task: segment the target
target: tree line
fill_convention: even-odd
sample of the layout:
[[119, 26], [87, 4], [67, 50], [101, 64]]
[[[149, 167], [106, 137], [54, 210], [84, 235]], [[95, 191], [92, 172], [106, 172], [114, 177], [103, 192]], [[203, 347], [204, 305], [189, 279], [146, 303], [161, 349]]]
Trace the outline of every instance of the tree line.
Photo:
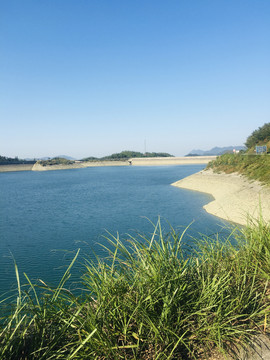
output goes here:
[[127, 160], [131, 158], [136, 158], [155, 157], [174, 157], [174, 155], [162, 152], [148, 152], [144, 153], [133, 151], [126, 150], [119, 153], [115, 153], [111, 155], [100, 158], [90, 157], [88, 157], [81, 160], [86, 161], [94, 161], [115, 160]]
[[30, 161], [22, 159], [20, 159], [17, 157], [13, 158], [2, 156], [0, 156], [0, 165], [4, 165], [21, 164], [33, 164], [37, 161], [36, 160], [32, 160]]

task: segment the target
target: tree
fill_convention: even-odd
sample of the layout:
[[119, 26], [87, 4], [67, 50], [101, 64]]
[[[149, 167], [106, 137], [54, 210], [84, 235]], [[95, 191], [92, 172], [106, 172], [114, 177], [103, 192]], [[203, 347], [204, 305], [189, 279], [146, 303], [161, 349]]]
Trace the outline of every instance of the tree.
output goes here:
[[247, 139], [245, 144], [248, 149], [254, 147], [259, 144], [265, 144], [270, 141], [270, 123], [266, 123], [261, 127], [260, 127], [256, 130], [252, 132], [252, 133]]

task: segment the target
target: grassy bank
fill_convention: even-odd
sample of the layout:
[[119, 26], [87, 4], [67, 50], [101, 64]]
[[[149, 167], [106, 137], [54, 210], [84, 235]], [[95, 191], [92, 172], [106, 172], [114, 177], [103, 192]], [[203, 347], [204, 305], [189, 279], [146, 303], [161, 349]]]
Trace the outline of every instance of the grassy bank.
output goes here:
[[[87, 261], [84, 266], [84, 274], [79, 285], [82, 290], [82, 296], [75, 296], [65, 288], [73, 263], [70, 265], [57, 288], [53, 289], [43, 283], [38, 286], [31, 283], [29, 279], [25, 278], [27, 285], [22, 287], [18, 276], [18, 293], [8, 316], [2, 319], [0, 335], [0, 359], [98, 359], [207, 359], [212, 351], [231, 352], [234, 344], [241, 345], [248, 341], [252, 333], [268, 330], [270, 255], [270, 226], [261, 222], [251, 225], [244, 229], [234, 229], [227, 239], [220, 241], [218, 235], [215, 240], [202, 236], [195, 241], [196, 245], [187, 255], [182, 246], [183, 233], [176, 233], [173, 229], [165, 235], [158, 221], [151, 238], [128, 238], [124, 240], [110, 236], [109, 241], [108, 258], [103, 261], [99, 259], [94, 263]], [[231, 245], [232, 237], [236, 243]]]
[[216, 160], [212, 161], [208, 164], [207, 169], [211, 168], [216, 172], [223, 172], [228, 173], [237, 172], [246, 176], [251, 179], [260, 181], [270, 186], [270, 155], [247, 155], [235, 154], [224, 154], [226, 155], [219, 156]]

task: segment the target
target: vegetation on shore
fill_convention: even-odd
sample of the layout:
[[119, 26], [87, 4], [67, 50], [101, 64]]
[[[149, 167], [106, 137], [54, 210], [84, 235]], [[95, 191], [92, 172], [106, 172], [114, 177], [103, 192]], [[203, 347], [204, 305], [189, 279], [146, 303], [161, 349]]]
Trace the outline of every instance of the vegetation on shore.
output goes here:
[[126, 150], [119, 153], [115, 153], [111, 155], [100, 158], [88, 157], [81, 160], [86, 161], [95, 161], [100, 160], [98, 161], [111, 160], [127, 160], [132, 158], [136, 158], [155, 157], [175, 157], [172, 155], [167, 153], [159, 152], [160, 153], [153, 152], [149, 153], [149, 152], [144, 153]]
[[56, 157], [56, 158], [45, 160], [40, 160], [37, 162], [43, 166], [60, 165], [70, 165], [75, 163], [75, 161], [71, 160], [69, 160], [65, 158]]
[[186, 232], [178, 233], [173, 229], [166, 235], [159, 221], [156, 225], [152, 236], [129, 237], [122, 241], [118, 237], [108, 236], [108, 256], [104, 261], [98, 258], [96, 262], [86, 261], [84, 267], [84, 274], [78, 287], [82, 289], [82, 296], [75, 296], [67, 287], [66, 281], [70, 278], [70, 272], [77, 255], [64, 275], [57, 288], [51, 288], [42, 281], [40, 286], [32, 284], [25, 274], [27, 285], [21, 286], [17, 268], [18, 293], [7, 315], [2, 318], [0, 329], [0, 358], [8, 360], [57, 359], [94, 359], [98, 360], [109, 359], [160, 359], [207, 359], [213, 351], [234, 353], [236, 343], [240, 346], [248, 342], [252, 334], [268, 330], [270, 279], [270, 226], [261, 221], [242, 229], [234, 229], [226, 239], [222, 239], [217, 235], [215, 239], [202, 236], [197, 240], [193, 239], [194, 246], [187, 251], [183, 246], [183, 238]]
[[[257, 180], [265, 184], [270, 185], [270, 122], [260, 127], [256, 130], [247, 138], [246, 142], [247, 150], [244, 152], [240, 152], [237, 154], [225, 154], [218, 157], [214, 160], [208, 163], [206, 169], [213, 169], [214, 172], [220, 172], [231, 173], [236, 172], [244, 175], [253, 180]], [[265, 145], [268, 153], [256, 155], [255, 153], [255, 146]]]
[[221, 172], [230, 173], [237, 172], [246, 176], [250, 179], [259, 181], [265, 184], [270, 185], [270, 155], [260, 155], [236, 154], [225, 154], [218, 157], [214, 160], [208, 163], [206, 169], [213, 169], [214, 172]]

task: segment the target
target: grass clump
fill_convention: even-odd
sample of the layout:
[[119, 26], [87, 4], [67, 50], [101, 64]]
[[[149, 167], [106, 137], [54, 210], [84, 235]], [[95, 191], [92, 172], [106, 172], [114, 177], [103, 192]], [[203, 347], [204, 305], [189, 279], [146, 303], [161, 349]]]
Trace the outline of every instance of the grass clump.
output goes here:
[[223, 172], [228, 173], [237, 172], [246, 176], [251, 179], [260, 181], [265, 184], [270, 185], [270, 156], [265, 154], [266, 155], [252, 155], [244, 154], [246, 155], [236, 154], [225, 154], [220, 156], [215, 160], [209, 162], [206, 169], [212, 169], [216, 172]]
[[[270, 227], [261, 221], [241, 230], [235, 229], [227, 239], [221, 241], [218, 235], [214, 240], [203, 236], [194, 243], [194, 247], [186, 253], [183, 246], [184, 233], [177, 233], [173, 228], [169, 233], [165, 234], [159, 221], [151, 237], [128, 237], [125, 241], [113, 236], [108, 237], [108, 256], [105, 260], [86, 261], [84, 274], [81, 280], [82, 296], [75, 296], [64, 286], [70, 275], [70, 270], [75, 258], [57, 288], [53, 289], [43, 283], [41, 288], [34, 284], [27, 278], [27, 285], [21, 288], [18, 276], [18, 295], [7, 317], [2, 320], [0, 335], [0, 359], [15, 359], [98, 359], [198, 359], [206, 357], [215, 349], [221, 352], [228, 352], [234, 343], [245, 344], [254, 332], [267, 331], [269, 305]], [[234, 238], [234, 246], [230, 243]]]

